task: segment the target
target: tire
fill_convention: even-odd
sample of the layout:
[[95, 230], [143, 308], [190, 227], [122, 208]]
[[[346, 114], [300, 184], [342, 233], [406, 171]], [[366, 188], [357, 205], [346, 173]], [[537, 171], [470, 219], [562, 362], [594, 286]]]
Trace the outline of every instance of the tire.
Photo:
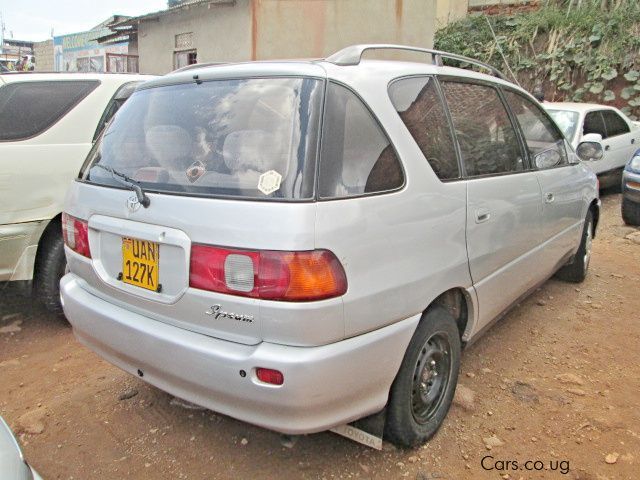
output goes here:
[[586, 216], [580, 245], [574, 259], [571, 263], [566, 265], [559, 270], [556, 275], [561, 280], [573, 283], [580, 283], [584, 281], [587, 274], [591, 256], [591, 251], [593, 235], [593, 216], [591, 211], [589, 210]]
[[398, 373], [392, 385], [387, 410], [385, 429], [385, 437], [394, 444], [403, 447], [414, 447], [423, 443], [432, 438], [442, 424], [451, 405], [455, 391], [460, 364], [461, 346], [459, 332], [454, 318], [442, 307], [436, 306], [429, 309], [423, 316], [411, 340]]
[[640, 226], [640, 204], [631, 201], [623, 197], [622, 202], [621, 208], [621, 212], [623, 220], [626, 225], [636, 226]]
[[66, 270], [66, 260], [64, 250], [64, 243], [61, 232], [57, 230], [44, 238], [40, 248], [44, 249], [38, 259], [35, 282], [35, 292], [37, 297], [43, 304], [48, 311], [55, 314], [62, 314], [62, 307], [60, 301], [59, 283]]

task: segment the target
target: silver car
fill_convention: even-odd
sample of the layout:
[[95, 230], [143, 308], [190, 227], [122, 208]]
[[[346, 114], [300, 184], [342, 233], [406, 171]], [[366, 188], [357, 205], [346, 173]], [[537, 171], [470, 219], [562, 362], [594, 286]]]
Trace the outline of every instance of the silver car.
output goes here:
[[622, 193], [621, 212], [623, 220], [627, 225], [631, 225], [640, 226], [640, 150], [637, 150], [626, 166], [623, 172], [621, 189]]
[[[322, 61], [258, 62], [213, 66], [172, 74], [139, 86], [97, 143], [67, 198], [63, 226], [70, 273], [60, 282], [64, 309], [78, 339], [115, 365], [172, 394], [230, 416], [290, 435], [322, 431], [386, 409], [385, 438], [408, 447], [428, 440], [443, 422], [455, 392], [461, 349], [516, 303], [555, 273], [571, 282], [584, 280], [600, 208], [595, 175], [582, 164], [553, 121], [529, 94], [500, 77], [440, 65], [451, 54], [414, 48], [431, 56], [434, 64], [360, 59], [365, 50], [380, 48], [412, 49], [387, 45], [361, 45], [347, 48]], [[578, 148], [585, 159], [602, 156], [602, 146], [587, 142]]]

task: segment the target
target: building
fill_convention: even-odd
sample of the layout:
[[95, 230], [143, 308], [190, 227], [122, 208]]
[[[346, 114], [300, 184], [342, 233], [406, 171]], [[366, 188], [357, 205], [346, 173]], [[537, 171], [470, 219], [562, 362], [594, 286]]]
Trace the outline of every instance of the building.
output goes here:
[[[164, 10], [114, 23], [110, 25], [111, 35], [126, 35], [131, 39], [136, 39], [140, 73], [162, 74], [192, 63], [242, 61], [281, 58], [321, 58], [353, 43], [399, 43], [427, 47], [432, 46], [436, 23], [436, 0], [192, 0], [182, 2]], [[466, 14], [467, 0], [438, 0], [447, 11], [448, 18]], [[465, 7], [461, 10], [457, 4], [464, 1]]]
[[129, 17], [115, 15], [88, 31], [53, 37], [54, 71], [75, 72], [138, 72], [138, 65], [137, 46], [135, 42], [131, 42], [127, 35], [115, 35], [110, 26], [129, 19]]
[[0, 62], [7, 67], [13, 68], [18, 61], [25, 56], [32, 60], [34, 54], [33, 49], [34, 43], [29, 41], [2, 38], [0, 42]]

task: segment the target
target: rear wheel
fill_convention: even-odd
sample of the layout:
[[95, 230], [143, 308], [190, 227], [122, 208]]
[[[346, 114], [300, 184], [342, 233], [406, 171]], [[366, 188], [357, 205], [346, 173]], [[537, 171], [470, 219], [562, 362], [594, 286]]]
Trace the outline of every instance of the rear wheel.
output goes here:
[[640, 204], [631, 201], [623, 197], [622, 201], [621, 212], [623, 220], [625, 224], [635, 226], [640, 226]]
[[430, 439], [437, 431], [442, 424], [452, 402], [456, 386], [460, 362], [460, 353], [461, 349], [458, 329], [454, 319], [443, 307], [431, 307], [424, 315], [410, 343], [397, 376], [392, 386], [387, 411], [385, 434], [390, 441], [400, 446], [414, 447]]
[[50, 312], [57, 314], [61, 314], [62, 310], [59, 287], [60, 280], [65, 273], [66, 267], [66, 260], [64, 250], [64, 244], [62, 236], [60, 232], [56, 231], [45, 238], [39, 248], [43, 249], [39, 255], [35, 283], [35, 291], [38, 298]]
[[564, 266], [557, 273], [557, 277], [562, 280], [574, 283], [581, 283], [586, 277], [591, 257], [593, 234], [594, 225], [592, 212], [589, 211], [585, 219], [581, 243], [572, 263]]

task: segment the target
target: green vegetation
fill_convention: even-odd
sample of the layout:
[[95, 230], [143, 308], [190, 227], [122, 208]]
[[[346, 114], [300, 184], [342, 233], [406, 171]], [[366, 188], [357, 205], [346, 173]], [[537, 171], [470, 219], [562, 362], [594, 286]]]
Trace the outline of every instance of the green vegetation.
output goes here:
[[530, 90], [537, 85], [544, 85], [547, 99], [573, 101], [591, 101], [614, 104], [633, 117], [640, 115], [640, 0], [547, 0], [539, 9], [513, 15], [471, 15], [436, 32], [435, 47], [439, 49], [480, 59], [504, 71], [507, 76], [515, 76], [522, 86]]

